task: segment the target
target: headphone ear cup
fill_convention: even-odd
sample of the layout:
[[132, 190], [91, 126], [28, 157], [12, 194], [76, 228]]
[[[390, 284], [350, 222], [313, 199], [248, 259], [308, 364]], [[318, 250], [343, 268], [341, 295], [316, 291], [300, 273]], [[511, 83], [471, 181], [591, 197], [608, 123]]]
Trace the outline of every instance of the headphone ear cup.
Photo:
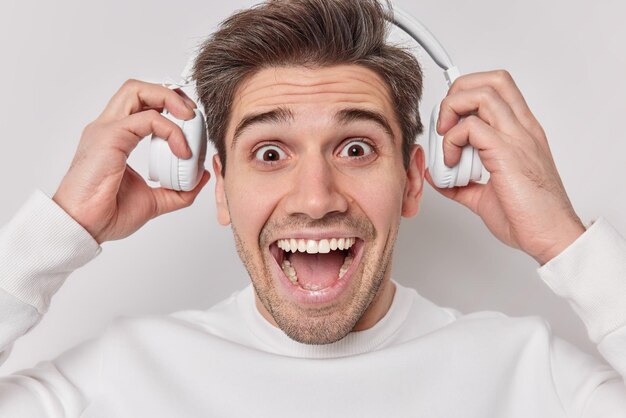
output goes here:
[[159, 182], [161, 186], [172, 190], [172, 180], [170, 170], [173, 158], [176, 158], [169, 148], [166, 140], [155, 135], [152, 135], [150, 143], [149, 180]]
[[199, 183], [203, 173], [207, 149], [207, 137], [204, 119], [200, 111], [196, 109], [196, 117], [189, 121], [184, 121], [181, 127], [193, 156], [189, 160], [178, 159], [178, 170], [177, 174], [179, 190], [190, 191]]
[[482, 176], [483, 167], [478, 154], [478, 151], [468, 144], [463, 148], [461, 158], [458, 164], [452, 167], [447, 167], [444, 162], [443, 141], [443, 136], [438, 134], [436, 128], [439, 115], [440, 106], [436, 105], [431, 114], [428, 145], [428, 169], [435, 185], [440, 188], [445, 188], [462, 187], [468, 185], [470, 181], [479, 182]]
[[428, 168], [432, 179], [436, 186], [440, 188], [447, 188], [454, 187], [454, 183], [457, 175], [457, 167], [448, 167], [444, 164], [443, 147], [443, 136], [438, 134], [436, 128], [439, 115], [439, 105], [436, 105], [431, 113], [428, 143]]
[[162, 187], [179, 191], [190, 191], [198, 184], [203, 174], [207, 148], [207, 139], [204, 119], [202, 114], [199, 110], [195, 109], [196, 116], [192, 119], [187, 121], [177, 119], [166, 111], [162, 115], [177, 124], [181, 129], [192, 153], [192, 157], [186, 160], [176, 157], [169, 147], [166, 140], [155, 135], [151, 137], [149, 172], [149, 177], [151, 181], [159, 182]]

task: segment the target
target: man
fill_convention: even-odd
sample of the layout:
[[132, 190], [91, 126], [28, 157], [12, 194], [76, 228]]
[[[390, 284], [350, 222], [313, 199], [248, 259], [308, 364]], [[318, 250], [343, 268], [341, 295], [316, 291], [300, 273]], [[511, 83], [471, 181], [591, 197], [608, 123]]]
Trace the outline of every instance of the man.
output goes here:
[[[463, 314], [437, 306], [390, 279], [390, 263], [401, 216], [416, 216], [425, 180], [430, 182], [421, 149], [412, 142], [422, 129], [417, 110], [422, 91], [420, 67], [410, 54], [385, 44], [385, 13], [377, 1], [327, 0], [272, 1], [234, 15], [204, 44], [193, 72], [217, 154], [213, 160], [219, 223], [232, 226], [239, 254], [253, 284], [205, 312], [183, 312], [167, 316], [116, 321], [104, 335], [37, 367], [0, 380], [0, 411], [6, 416], [376, 416], [618, 416], [626, 411], [625, 315], [616, 295], [623, 292], [625, 243], [605, 221], [599, 220], [586, 230], [573, 210], [555, 168], [544, 133], [508, 73], [501, 71], [473, 74], [458, 78], [442, 104], [438, 130], [445, 135], [446, 163], [453, 166], [467, 142], [476, 147], [491, 178], [488, 184], [440, 191], [476, 212], [498, 239], [529, 254], [542, 265], [541, 276], [558, 294], [571, 299], [613, 370], [551, 335], [546, 323], [536, 318], [511, 318], [495, 313]], [[209, 179], [208, 171], [193, 192], [177, 192], [150, 188], [125, 162], [139, 140], [152, 133], [166, 138], [176, 156], [190, 156], [180, 129], [159, 114], [165, 108], [180, 119], [192, 118], [195, 105], [179, 91], [131, 80], [119, 90], [96, 121], [86, 128], [71, 166], [51, 201], [38, 193], [2, 231], [2, 348], [6, 356], [13, 342], [37, 323], [68, 273], [94, 258], [103, 242], [127, 237], [152, 218], [190, 205]]]

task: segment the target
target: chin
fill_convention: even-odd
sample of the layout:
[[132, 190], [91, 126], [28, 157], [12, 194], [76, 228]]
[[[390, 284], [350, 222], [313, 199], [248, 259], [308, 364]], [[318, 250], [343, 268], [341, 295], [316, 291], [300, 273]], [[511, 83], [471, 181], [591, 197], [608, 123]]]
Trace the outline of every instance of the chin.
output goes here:
[[[387, 264], [376, 263], [378, 268], [372, 276], [366, 277], [364, 271], [372, 271], [372, 266], [366, 269], [364, 259], [381, 259], [367, 257], [362, 244], [354, 249], [355, 257], [353, 263], [340, 280], [344, 280], [345, 287], [332, 298], [319, 302], [314, 291], [301, 290], [296, 284], [291, 283], [277, 263], [277, 259], [272, 255], [268, 256], [266, 271], [260, 287], [253, 281], [253, 285], [261, 303], [280, 329], [291, 339], [300, 343], [315, 345], [329, 344], [340, 340], [350, 333], [361, 319], [376, 296], [384, 280]], [[307, 303], [302, 303], [297, 294], [304, 291], [314, 293], [305, 295]], [[332, 292], [337, 291], [333, 287]]]

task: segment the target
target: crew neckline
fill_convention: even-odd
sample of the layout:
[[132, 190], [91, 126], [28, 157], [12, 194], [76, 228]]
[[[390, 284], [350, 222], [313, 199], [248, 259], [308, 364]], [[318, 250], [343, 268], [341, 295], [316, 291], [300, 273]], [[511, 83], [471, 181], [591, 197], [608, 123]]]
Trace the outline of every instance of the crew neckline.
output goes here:
[[244, 317], [249, 330], [258, 340], [262, 349], [275, 354], [301, 358], [334, 358], [358, 355], [379, 349], [399, 330], [408, 317], [414, 298], [414, 290], [401, 285], [392, 279], [396, 287], [393, 299], [389, 309], [383, 317], [371, 328], [364, 330], [351, 332], [341, 340], [333, 343], [321, 345], [312, 345], [300, 343], [291, 339], [280, 329], [274, 326], [262, 316], [255, 305], [254, 290], [252, 284], [248, 285], [238, 296], [238, 305]]

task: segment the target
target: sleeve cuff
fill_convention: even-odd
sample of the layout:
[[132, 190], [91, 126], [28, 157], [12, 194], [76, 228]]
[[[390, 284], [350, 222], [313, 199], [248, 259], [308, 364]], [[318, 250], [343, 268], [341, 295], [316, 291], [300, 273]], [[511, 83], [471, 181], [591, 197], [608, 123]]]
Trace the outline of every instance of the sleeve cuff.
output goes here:
[[36, 190], [11, 220], [0, 229], [0, 287], [13, 296], [34, 307], [42, 314], [47, 311], [51, 298], [63, 283], [69, 274], [94, 258], [101, 252], [102, 248], [86, 230], [72, 218], [48, 196], [40, 190]]
[[586, 326], [590, 339], [597, 344], [608, 334], [626, 324], [626, 241], [603, 217], [595, 222], [573, 243], [560, 254], [538, 269], [539, 276], [556, 294], [566, 299], [572, 308], [580, 317]]

